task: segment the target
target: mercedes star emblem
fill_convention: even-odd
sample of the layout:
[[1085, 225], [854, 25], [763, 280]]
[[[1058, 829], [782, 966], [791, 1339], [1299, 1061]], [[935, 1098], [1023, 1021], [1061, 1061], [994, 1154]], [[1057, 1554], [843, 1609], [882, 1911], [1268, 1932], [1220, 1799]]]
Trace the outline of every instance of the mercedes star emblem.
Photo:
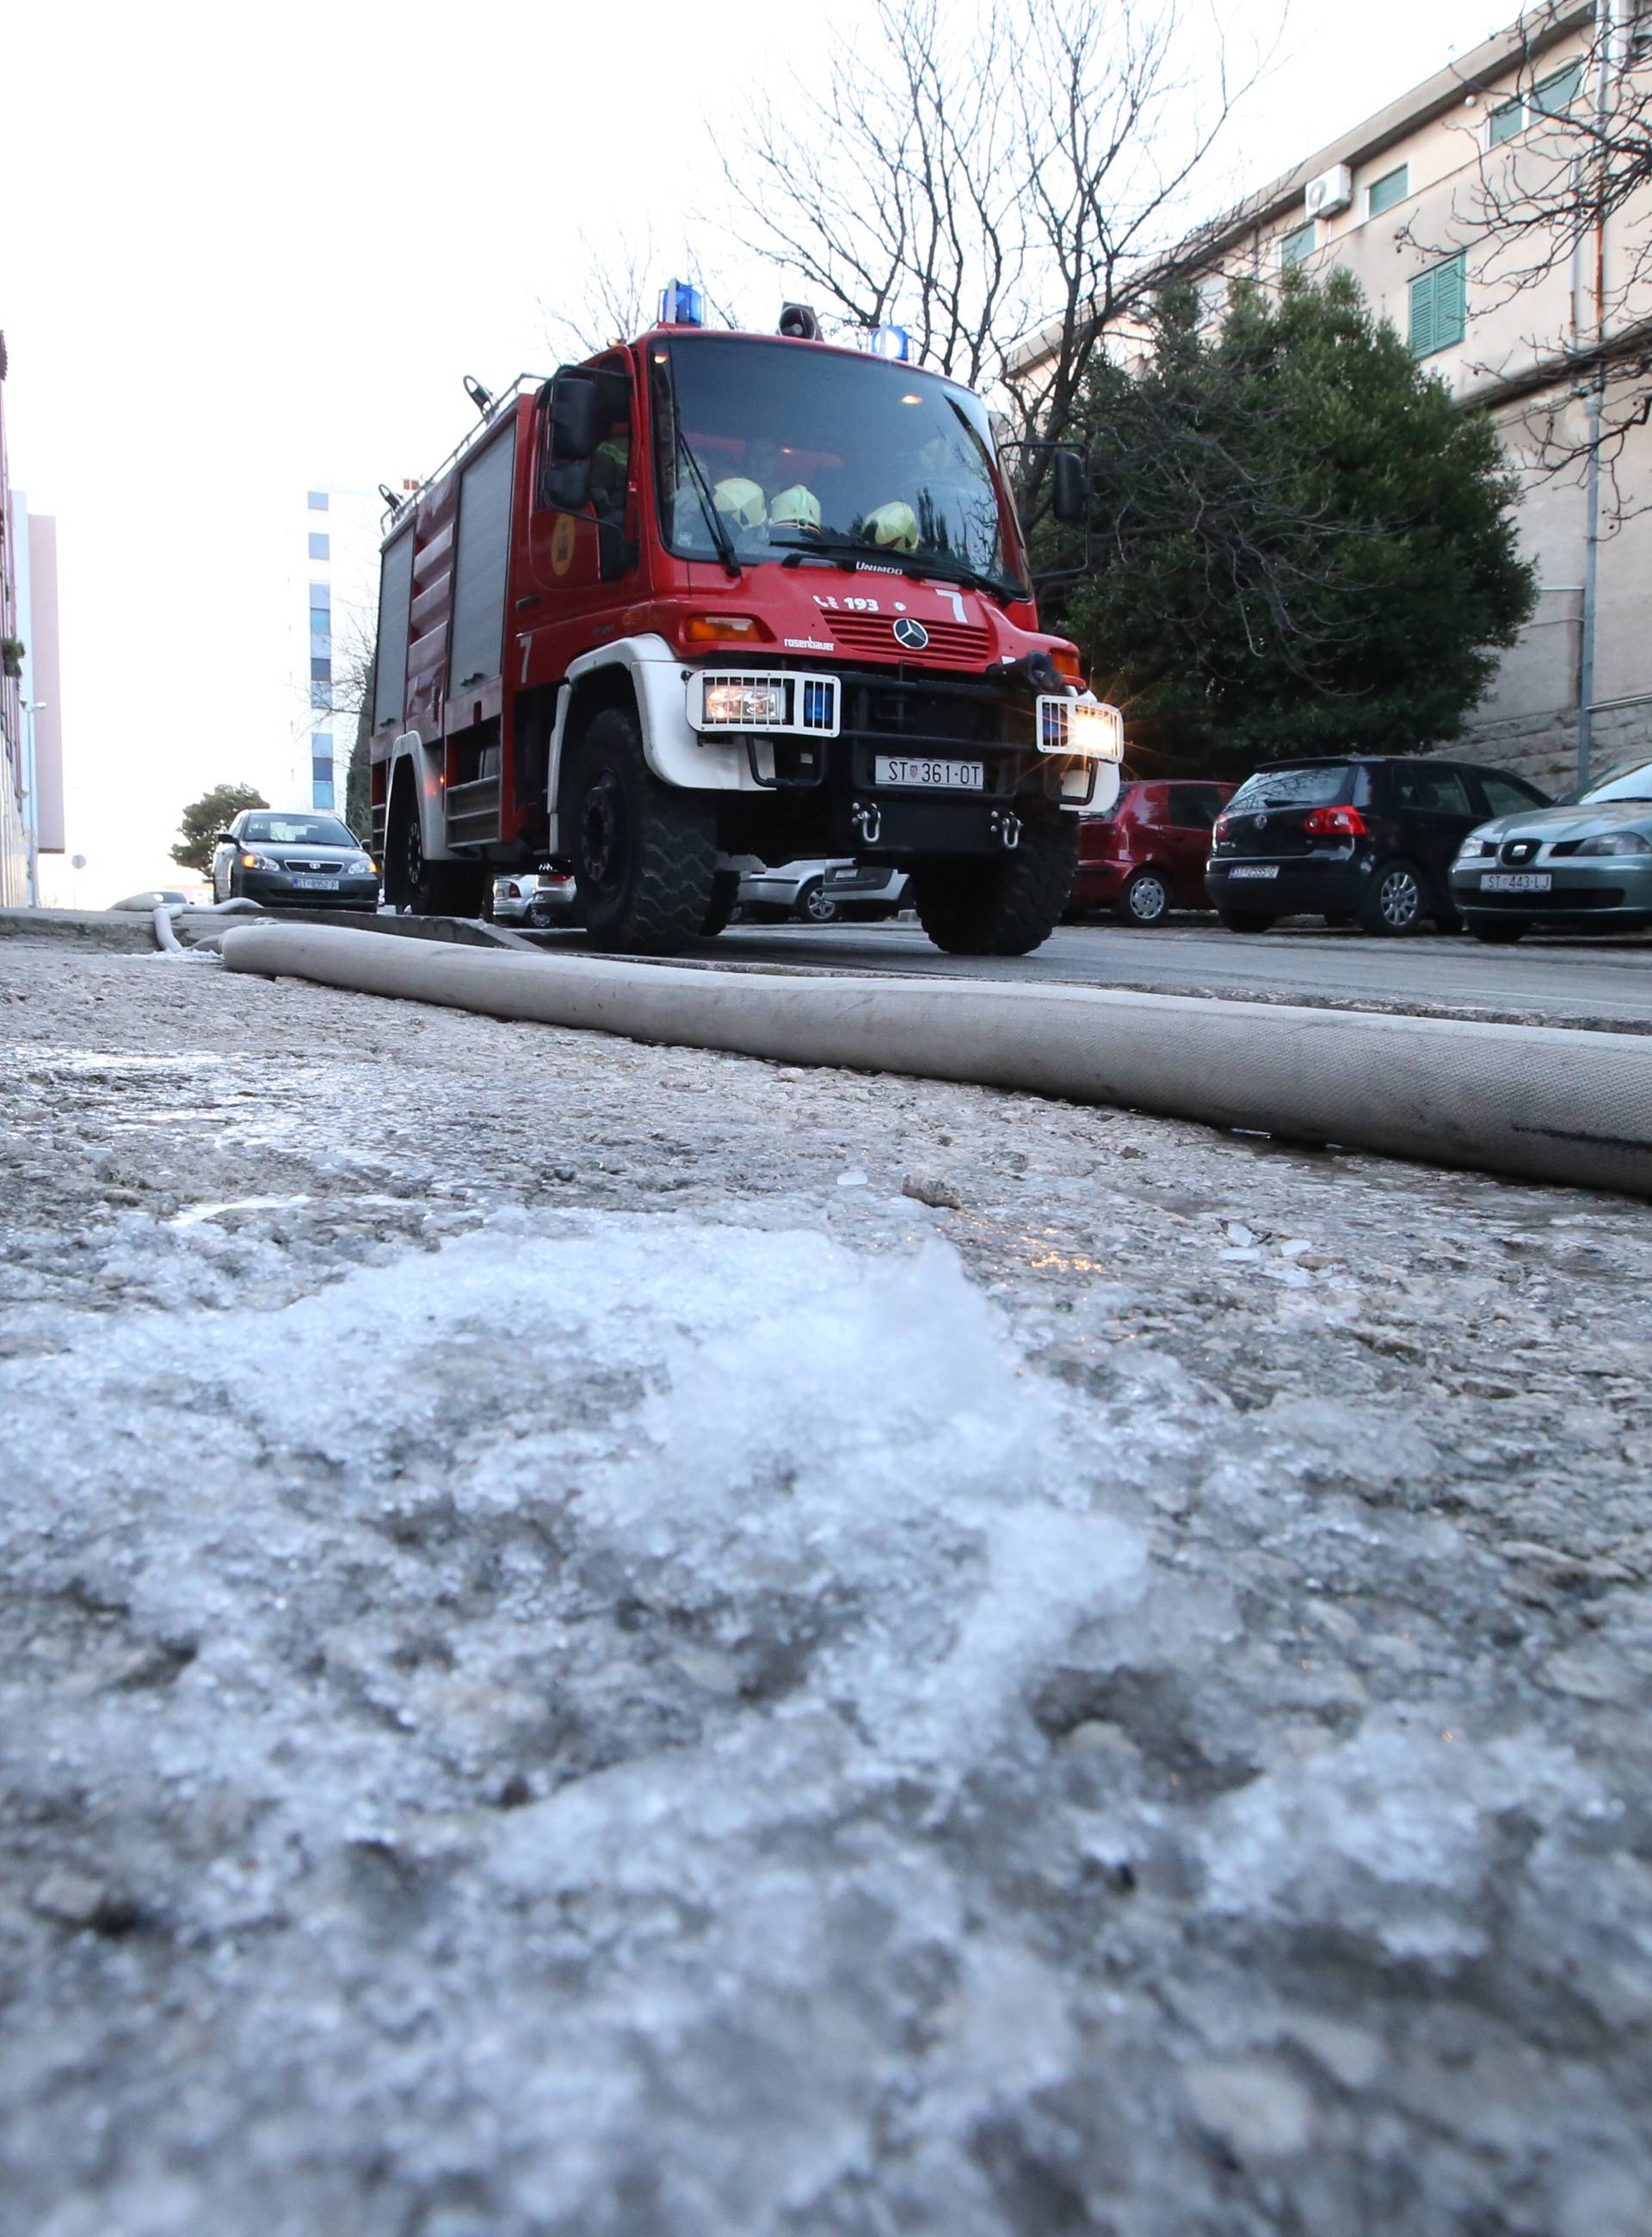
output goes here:
[[895, 639], [905, 649], [917, 650], [925, 648], [929, 641], [928, 631], [919, 621], [904, 617], [894, 622], [893, 628]]

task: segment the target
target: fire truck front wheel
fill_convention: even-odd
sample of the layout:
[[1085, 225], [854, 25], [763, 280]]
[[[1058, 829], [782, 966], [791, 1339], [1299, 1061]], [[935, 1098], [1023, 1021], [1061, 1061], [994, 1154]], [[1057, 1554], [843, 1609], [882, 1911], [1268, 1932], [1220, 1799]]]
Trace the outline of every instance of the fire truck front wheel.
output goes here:
[[1064, 813], [1027, 821], [1015, 848], [987, 858], [920, 857], [910, 872], [913, 902], [923, 930], [935, 945], [948, 953], [978, 955], [1025, 954], [1045, 941], [1067, 909], [1077, 861], [1078, 818]]
[[611, 708], [597, 715], [578, 746], [564, 805], [585, 927], [594, 942], [625, 952], [660, 954], [675, 953], [700, 937], [713, 914], [717, 891], [717, 835], [715, 806], [706, 795], [664, 786], [646, 769], [638, 718], [628, 709]]

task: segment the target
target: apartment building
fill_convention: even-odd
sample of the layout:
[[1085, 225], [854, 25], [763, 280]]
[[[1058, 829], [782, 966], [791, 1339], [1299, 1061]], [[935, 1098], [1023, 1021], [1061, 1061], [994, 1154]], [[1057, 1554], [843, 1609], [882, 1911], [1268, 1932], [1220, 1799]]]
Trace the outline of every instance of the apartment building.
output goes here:
[[294, 655], [296, 705], [305, 711], [296, 728], [297, 749], [282, 803], [343, 810], [345, 783], [377, 609], [379, 539], [383, 501], [375, 491], [325, 484], [307, 490], [302, 528], [304, 596], [303, 616], [305, 651]]
[[[1463, 406], [1491, 412], [1522, 488], [1518, 531], [1541, 585], [1535, 613], [1470, 721], [1466, 750], [1556, 787], [1574, 781], [1579, 768], [1652, 744], [1652, 430], [1633, 427], [1593, 475], [1578, 456], [1556, 472], [1559, 454], [1585, 442], [1598, 379], [1609, 407], [1626, 355], [1652, 332], [1652, 300], [1640, 300], [1636, 259], [1649, 235], [1649, 212], [1634, 205], [1571, 241], [1487, 227], [1494, 203], [1552, 192], [1582, 142], [1565, 120], [1590, 115], [1616, 85], [1652, 68], [1640, 16], [1622, 1], [1574, 0], [1543, 9], [1450, 63], [1411, 93], [1312, 155], [1209, 228], [1164, 268], [1195, 275], [1213, 318], [1236, 277], [1272, 285], [1294, 267], [1316, 278], [1342, 267]], [[1109, 330], [1109, 346], [1127, 358], [1145, 343], [1141, 323], [1121, 319]], [[1036, 368], [1049, 344], [1034, 335], [1021, 353], [1022, 370]]]
[[5, 433], [4, 386], [8, 365], [4, 336], [0, 334], [0, 907], [36, 905], [39, 899], [38, 856], [64, 849], [60, 670], [58, 659], [56, 521], [29, 511], [25, 495], [10, 487]]

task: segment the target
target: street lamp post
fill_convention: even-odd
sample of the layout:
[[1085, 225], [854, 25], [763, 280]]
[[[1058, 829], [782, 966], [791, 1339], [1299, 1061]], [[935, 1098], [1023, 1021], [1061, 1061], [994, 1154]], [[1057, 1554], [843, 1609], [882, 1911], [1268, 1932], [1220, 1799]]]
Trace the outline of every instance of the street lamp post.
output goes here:
[[35, 716], [47, 709], [50, 703], [22, 701], [22, 709], [28, 720], [24, 761], [24, 789], [26, 809], [28, 899], [30, 907], [39, 907], [37, 815], [36, 806], [36, 742]]

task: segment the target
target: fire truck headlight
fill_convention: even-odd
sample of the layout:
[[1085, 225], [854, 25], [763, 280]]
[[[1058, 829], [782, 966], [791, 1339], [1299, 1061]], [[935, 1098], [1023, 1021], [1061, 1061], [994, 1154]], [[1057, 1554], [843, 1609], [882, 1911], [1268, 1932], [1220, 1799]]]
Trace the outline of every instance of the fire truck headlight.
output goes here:
[[724, 682], [706, 684], [704, 694], [703, 723], [707, 727], [723, 726], [742, 728], [782, 725], [786, 722], [785, 695], [783, 684]]
[[1096, 701], [1074, 700], [1067, 705], [1068, 750], [1098, 759], [1116, 762], [1122, 758], [1123, 746], [1122, 718], [1115, 708]]

